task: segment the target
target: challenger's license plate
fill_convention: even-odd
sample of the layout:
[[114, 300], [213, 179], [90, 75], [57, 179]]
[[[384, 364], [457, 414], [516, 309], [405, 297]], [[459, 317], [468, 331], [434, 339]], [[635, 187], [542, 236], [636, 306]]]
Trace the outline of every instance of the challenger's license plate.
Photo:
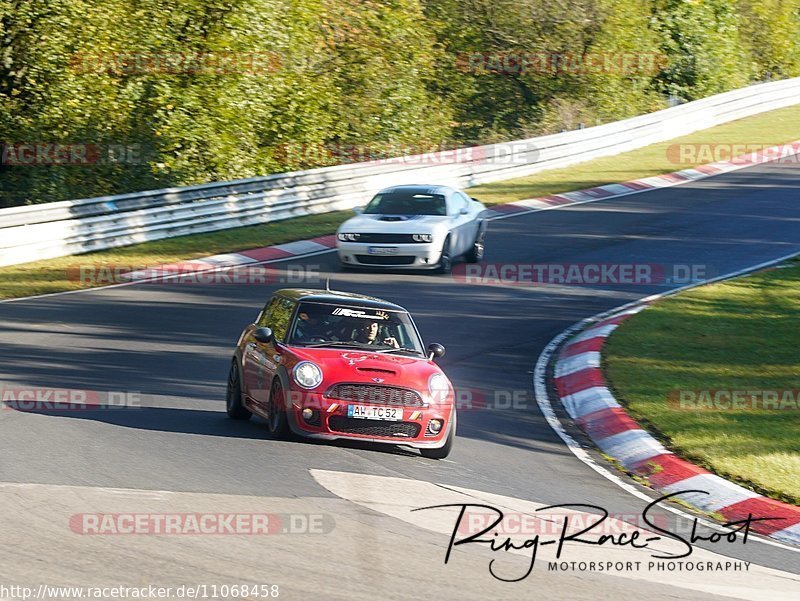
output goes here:
[[348, 417], [355, 418], [372, 419], [394, 421], [399, 421], [403, 419], [402, 409], [394, 407], [378, 406], [348, 405], [347, 413]]
[[394, 255], [398, 253], [399, 249], [398, 247], [373, 247], [368, 247], [368, 254], [377, 255]]

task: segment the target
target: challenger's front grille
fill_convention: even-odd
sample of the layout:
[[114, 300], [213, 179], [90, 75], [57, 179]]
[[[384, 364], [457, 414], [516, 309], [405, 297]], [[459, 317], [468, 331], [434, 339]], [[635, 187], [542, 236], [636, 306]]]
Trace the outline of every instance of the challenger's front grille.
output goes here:
[[327, 391], [326, 396], [333, 399], [362, 403], [384, 404], [393, 406], [416, 407], [424, 406], [424, 401], [416, 391], [399, 387], [363, 384], [336, 384]]
[[393, 437], [400, 439], [405, 438], [415, 438], [419, 434], [421, 427], [420, 423], [408, 422], [390, 422], [379, 420], [360, 419], [334, 415], [328, 419], [329, 430], [338, 432], [364, 436]]
[[360, 243], [390, 243], [397, 244], [420, 243], [412, 239], [412, 234], [391, 233], [361, 233], [357, 241]]
[[358, 262], [367, 265], [390, 265], [394, 266], [401, 265], [410, 265], [414, 263], [415, 257], [411, 256], [385, 255], [355, 255]]

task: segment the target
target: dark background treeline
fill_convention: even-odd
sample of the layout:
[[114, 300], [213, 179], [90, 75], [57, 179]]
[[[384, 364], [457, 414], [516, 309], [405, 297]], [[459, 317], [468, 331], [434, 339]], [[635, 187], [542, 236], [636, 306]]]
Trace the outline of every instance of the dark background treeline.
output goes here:
[[[0, 173], [0, 207], [245, 177], [419, 150], [508, 140], [620, 119], [760, 81], [800, 75], [800, 0], [228, 0], [0, 0], [0, 142], [5, 144]], [[640, 67], [595, 66], [620, 56], [640, 58]], [[184, 53], [184, 61], [206, 57], [202, 63], [159, 66], [173, 53]], [[55, 156], [54, 143], [73, 145], [61, 151], [67, 165], [42, 165]], [[22, 144], [40, 144], [32, 166], [19, 153]], [[541, 59], [552, 54], [560, 58], [557, 68]]]

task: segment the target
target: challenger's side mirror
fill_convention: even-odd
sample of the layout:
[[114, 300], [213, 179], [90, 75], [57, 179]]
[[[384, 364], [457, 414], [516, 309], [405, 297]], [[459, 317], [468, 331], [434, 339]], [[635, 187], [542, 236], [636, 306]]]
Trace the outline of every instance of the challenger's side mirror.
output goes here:
[[439, 358], [445, 355], [445, 347], [438, 343], [432, 343], [427, 346], [427, 351], [429, 355], [429, 359]]

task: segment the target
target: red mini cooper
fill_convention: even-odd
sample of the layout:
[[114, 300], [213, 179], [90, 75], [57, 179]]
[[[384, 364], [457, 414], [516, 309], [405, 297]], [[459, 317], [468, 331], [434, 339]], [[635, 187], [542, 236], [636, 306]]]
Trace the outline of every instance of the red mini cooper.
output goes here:
[[444, 346], [433, 343], [425, 349], [409, 313], [398, 305], [372, 297], [328, 290], [284, 289], [276, 292], [260, 313], [256, 322], [246, 327], [239, 339], [231, 365], [226, 394], [226, 410], [231, 418], [245, 420], [256, 414], [267, 420], [269, 430], [279, 438], [291, 432], [306, 437], [326, 439], [347, 439], [405, 445], [418, 448], [424, 457], [439, 459], [446, 457], [451, 450], [456, 431], [456, 414], [452, 384], [432, 359], [444, 355]]

